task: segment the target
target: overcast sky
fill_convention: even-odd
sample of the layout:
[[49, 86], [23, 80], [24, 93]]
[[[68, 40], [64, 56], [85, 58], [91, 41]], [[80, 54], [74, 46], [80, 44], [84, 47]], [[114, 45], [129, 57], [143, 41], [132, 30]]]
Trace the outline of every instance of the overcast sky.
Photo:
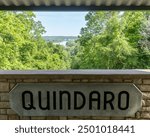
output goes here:
[[37, 16], [37, 20], [40, 20], [45, 28], [47, 32], [46, 32], [45, 36], [76, 36], [80, 33], [80, 29], [85, 26], [85, 14], [86, 16], [87, 12], [35, 12], [36, 16]]

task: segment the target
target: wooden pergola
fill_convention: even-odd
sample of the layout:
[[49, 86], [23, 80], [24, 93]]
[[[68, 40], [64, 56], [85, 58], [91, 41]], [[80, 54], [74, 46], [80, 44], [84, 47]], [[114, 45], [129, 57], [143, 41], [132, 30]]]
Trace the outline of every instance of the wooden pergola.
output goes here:
[[150, 10], [150, 0], [0, 0], [0, 10], [35, 10], [46, 11], [80, 11], [97, 10]]

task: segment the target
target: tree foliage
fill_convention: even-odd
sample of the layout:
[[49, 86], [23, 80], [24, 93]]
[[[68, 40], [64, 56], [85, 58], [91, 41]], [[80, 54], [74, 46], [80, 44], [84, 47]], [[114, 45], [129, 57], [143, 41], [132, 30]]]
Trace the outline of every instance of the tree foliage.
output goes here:
[[[78, 41], [80, 45], [79, 44], [80, 51], [79, 49], [76, 55], [77, 61], [73, 62], [76, 63], [74, 68], [85, 68], [90, 69], [94, 68], [99, 69], [123, 69], [144, 68], [150, 68], [150, 57], [149, 55], [150, 51], [143, 48], [142, 43], [144, 42], [147, 46], [143, 46], [145, 47], [149, 46], [147, 44], [149, 41], [149, 34], [148, 30], [149, 26], [148, 27], [149, 19], [148, 21], [149, 13], [150, 12], [89, 12], [86, 16], [85, 18], [87, 22], [85, 27], [81, 29], [81, 32]], [[147, 21], [147, 28], [145, 25], [145, 30], [143, 26]], [[146, 37], [143, 37], [144, 32], [145, 33]]]
[[70, 67], [69, 64], [68, 54], [65, 49], [65, 48], [59, 45], [55, 45], [55, 46], [51, 43], [46, 43], [46, 41], [42, 38], [42, 34], [46, 31], [45, 30], [40, 21], [35, 21], [35, 14], [32, 12], [5, 12], [1, 11], [0, 14], [0, 69], [9, 69], [7, 70], [16, 69], [66, 69]]
[[59, 69], [126, 69], [143, 68], [150, 69], [150, 12], [146, 11], [130, 12], [132, 11], [120, 12], [109, 11], [105, 12], [89, 12], [85, 17], [86, 22], [86, 26], [82, 28], [77, 40], [73, 41], [70, 41], [64, 46], [45, 41], [42, 36], [45, 32], [45, 29], [42, 25], [40, 21], [36, 21], [36, 15], [32, 12], [6, 12], [0, 11], [0, 69], [6, 70], [39, 69], [50, 69], [54, 70]]

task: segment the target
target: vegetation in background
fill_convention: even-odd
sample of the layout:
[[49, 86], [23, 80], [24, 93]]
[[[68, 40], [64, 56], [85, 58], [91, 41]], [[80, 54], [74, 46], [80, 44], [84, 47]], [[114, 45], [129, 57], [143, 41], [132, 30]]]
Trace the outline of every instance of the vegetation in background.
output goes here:
[[92, 68], [99, 69], [128, 69], [143, 68], [147, 69], [150, 68], [150, 16], [150, 12], [112, 12], [89, 12], [85, 18], [87, 22], [85, 27], [81, 29], [80, 35], [77, 41], [78, 45], [74, 45], [75, 53], [73, 56], [73, 63], [72, 68], [79, 69], [85, 69], [83, 68], [92, 69]]
[[12, 70], [33, 69], [66, 69], [70, 68], [70, 65], [69, 54], [65, 49], [63, 46], [55, 45], [55, 47], [52, 43], [48, 42], [48, 43], [42, 38], [42, 34], [45, 32], [44, 28], [40, 22], [36, 22], [35, 19], [35, 14], [32, 12], [2, 12], [1, 10], [0, 15], [0, 69], [7, 70]]
[[45, 30], [40, 21], [35, 21], [35, 14], [32, 12], [6, 12], [0, 11], [0, 69], [7, 70], [39, 69], [43, 69], [47, 70], [50, 69], [54, 70], [63, 69], [128, 69], [141, 68], [150, 69], [150, 12], [133, 12], [129, 11], [123, 12], [90, 12], [85, 16], [86, 23], [86, 27], [82, 28], [80, 34], [76, 40], [71, 40], [67, 42], [66, 46], [55, 44], [51, 42], [47, 42], [41, 35], [44, 34]]

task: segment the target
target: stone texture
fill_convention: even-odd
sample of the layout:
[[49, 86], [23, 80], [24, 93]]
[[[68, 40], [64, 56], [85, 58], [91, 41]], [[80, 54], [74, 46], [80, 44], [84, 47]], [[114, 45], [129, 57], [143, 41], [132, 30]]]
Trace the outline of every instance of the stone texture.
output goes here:
[[45, 120], [47, 118], [44, 116], [33, 116], [32, 115], [31, 120]]
[[5, 101], [9, 101], [9, 94], [7, 93], [0, 93], [0, 99], [2, 102]]
[[150, 113], [148, 112], [142, 112], [141, 114], [141, 118], [148, 119], [150, 119]]
[[144, 100], [142, 100], [142, 107], [145, 106], [146, 106], [146, 101]]
[[38, 82], [45, 83], [51, 82], [50, 81], [50, 79], [38, 79]]
[[122, 117], [111, 117], [110, 120], [124, 120], [126, 118]]
[[144, 92], [146, 93], [142, 93], [142, 96], [144, 100], [150, 100], [150, 92]]
[[145, 106], [150, 106], [150, 100], [145, 100]]
[[10, 120], [19, 120], [20, 119], [18, 115], [9, 115], [8, 118]]
[[7, 82], [0, 82], [0, 92], [8, 92], [9, 90], [9, 83]]
[[7, 109], [7, 114], [10, 115], [16, 114], [16, 112], [15, 112], [11, 109]]
[[136, 118], [128, 117], [126, 118], [124, 119], [126, 120], [138, 120]]
[[149, 112], [150, 112], [150, 107], [142, 107], [142, 110], [140, 111]]
[[134, 81], [131, 79], [126, 79], [125, 78], [124, 83], [132, 83]]
[[10, 90], [15, 87], [16, 83], [10, 83], [9, 86]]
[[8, 109], [6, 108], [10, 108], [9, 102], [0, 102], [0, 109], [3, 108]]
[[0, 79], [0, 82], [7, 82], [7, 79]]
[[102, 81], [102, 79], [89, 79], [89, 82], [92, 83], [101, 83]]
[[141, 91], [150, 91], [150, 85], [140, 85], [137, 87], [139, 87]]
[[[1, 77], [0, 80], [0, 120], [8, 120], [6, 119], [15, 120], [21, 119], [24, 120], [31, 120], [29, 119], [38, 120], [65, 120], [69, 119], [73, 120], [74, 119], [79, 120], [84, 119], [88, 119], [99, 120], [97, 119], [104, 120], [110, 120], [108, 119], [117, 120], [121, 120], [126, 119], [130, 120], [145, 119], [150, 119], [150, 76], [149, 78], [147, 74], [146, 77], [142, 76], [143, 77], [138, 76], [133, 78], [131, 74], [128, 78], [127, 76], [121, 77], [122, 76], [114, 77], [95, 77], [93, 76], [90, 78], [82, 76], [80, 80], [80, 76], [70, 78], [70, 77], [58, 76], [54, 76], [40, 77], [41, 76], [36, 77], [20, 76], [21, 77], [17, 76], [16, 77], [14, 80], [12, 77], [6, 78], [8, 77]], [[88, 83], [92, 82], [103, 83], [121, 83], [119, 82], [128, 83], [134, 83], [143, 93], [142, 107], [141, 110], [136, 113], [134, 117], [102, 117], [98, 116], [90, 117], [92, 116], [86, 117], [85, 116], [79, 117], [81, 116], [75, 117], [66, 117], [50, 116], [44, 117], [46, 116], [40, 117], [34, 117], [18, 116], [11, 108], [10, 110], [9, 100], [9, 96], [8, 92], [18, 83], [22, 83], [25, 82], [29, 83], [33, 83], [37, 82], [46, 83], [50, 82], [50, 78], [53, 83], [58, 82], [62, 83], [69, 82], [74, 82], [81, 83], [79, 82]]]
[[27, 116], [20, 116], [20, 120], [31, 120], [31, 118]]
[[71, 82], [73, 80], [69, 79], [52, 79], [52, 82], [61, 82], [59, 83]]
[[150, 79], [144, 79], [143, 82], [143, 84], [149, 84], [150, 86]]
[[79, 79], [73, 79], [72, 82], [77, 82], [77, 83], [82, 81]]
[[123, 79], [113, 79], [113, 82], [116, 83], [122, 83], [123, 81]]
[[16, 82], [16, 80], [14, 79], [8, 79], [8, 82]]
[[21, 79], [16, 79], [17, 84], [18, 83], [23, 82], [23, 80]]
[[31, 83], [30, 82], [32, 83], [37, 82], [39, 81], [36, 79], [24, 79], [23, 82]]
[[50, 116], [46, 117], [46, 120], [59, 120], [59, 117], [57, 116]]
[[136, 112], [135, 116], [138, 120], [139, 118], [140, 120], [141, 114], [140, 112]]
[[102, 79], [100, 80], [104, 83], [108, 83], [112, 81], [109, 79]]
[[134, 79], [133, 82], [135, 84], [142, 84], [142, 79]]
[[59, 120], [67, 120], [67, 117], [59, 117]]
[[87, 79], [82, 79], [81, 82], [88, 83], [90, 81]]
[[72, 120], [91, 120], [93, 118], [89, 116], [68, 116], [67, 119]]
[[0, 120], [7, 120], [7, 115], [0, 115]]
[[0, 114], [7, 114], [7, 110], [5, 109], [0, 109]]
[[110, 117], [105, 117], [97, 116], [93, 116], [92, 119], [95, 120], [110, 120], [112, 118]]

